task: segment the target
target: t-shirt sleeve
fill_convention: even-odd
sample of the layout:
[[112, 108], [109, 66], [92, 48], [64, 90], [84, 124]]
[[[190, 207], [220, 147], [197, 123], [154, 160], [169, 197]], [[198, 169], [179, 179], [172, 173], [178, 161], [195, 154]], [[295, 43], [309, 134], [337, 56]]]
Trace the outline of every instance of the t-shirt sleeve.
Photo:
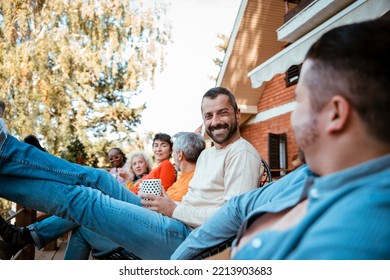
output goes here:
[[225, 186], [225, 193], [224, 198], [226, 202], [233, 197], [245, 193], [258, 187], [260, 175], [262, 174], [263, 167], [261, 164], [261, 159], [258, 155], [253, 153], [250, 151], [240, 151], [229, 159], [226, 165], [224, 180]]

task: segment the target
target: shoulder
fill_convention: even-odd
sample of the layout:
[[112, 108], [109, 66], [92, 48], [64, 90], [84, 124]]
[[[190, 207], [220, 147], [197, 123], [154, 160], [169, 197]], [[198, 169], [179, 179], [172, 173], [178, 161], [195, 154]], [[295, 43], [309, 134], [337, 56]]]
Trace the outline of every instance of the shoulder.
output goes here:
[[159, 166], [164, 167], [173, 167], [173, 165], [169, 159], [165, 159], [167, 160], [162, 161]]
[[259, 154], [253, 145], [243, 138], [242, 137], [227, 147], [227, 150], [228, 148], [230, 154], [234, 155], [239, 154], [252, 155], [258, 159], [260, 160], [260, 156]]

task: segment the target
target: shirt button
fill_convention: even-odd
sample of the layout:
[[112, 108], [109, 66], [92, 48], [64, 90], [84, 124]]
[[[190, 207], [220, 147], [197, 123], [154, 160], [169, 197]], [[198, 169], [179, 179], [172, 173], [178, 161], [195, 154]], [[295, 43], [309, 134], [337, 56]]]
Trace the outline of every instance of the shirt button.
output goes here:
[[315, 199], [318, 199], [320, 196], [318, 190], [314, 188], [315, 189], [311, 189], [310, 192], [310, 196]]
[[256, 238], [252, 240], [251, 244], [253, 248], [260, 248], [262, 245], [262, 240], [260, 238]]

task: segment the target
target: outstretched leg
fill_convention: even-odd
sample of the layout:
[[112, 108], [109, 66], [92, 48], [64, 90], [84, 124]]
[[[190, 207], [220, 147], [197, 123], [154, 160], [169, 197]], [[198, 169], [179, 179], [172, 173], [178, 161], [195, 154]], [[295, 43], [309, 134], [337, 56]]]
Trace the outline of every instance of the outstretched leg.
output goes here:
[[[0, 119], [0, 174], [5, 175], [58, 182], [73, 185], [80, 185], [96, 189], [114, 198], [132, 203], [139, 204], [139, 198], [122, 185], [105, 170], [83, 166], [69, 162], [45, 152], [41, 151], [33, 146], [20, 141], [8, 134], [6, 127], [2, 119]], [[12, 185], [11, 181], [8, 185]]]
[[[143, 259], [168, 259], [179, 244], [183, 242], [191, 231], [186, 225], [179, 221], [162, 215], [143, 207], [114, 199], [97, 190], [83, 186], [62, 184], [58, 182], [32, 179], [0, 175], [0, 196], [31, 208], [71, 220], [87, 228], [104, 236], [115, 243]], [[11, 186], [6, 184], [12, 182]]]

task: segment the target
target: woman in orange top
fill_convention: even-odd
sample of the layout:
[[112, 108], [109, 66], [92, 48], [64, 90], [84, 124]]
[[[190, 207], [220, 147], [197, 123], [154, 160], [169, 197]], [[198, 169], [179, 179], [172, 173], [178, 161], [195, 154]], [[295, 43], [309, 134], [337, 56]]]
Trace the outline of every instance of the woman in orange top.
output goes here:
[[160, 133], [155, 135], [153, 142], [153, 152], [157, 163], [157, 167], [152, 170], [149, 174], [144, 176], [132, 187], [130, 185], [130, 190], [137, 194], [139, 189], [140, 183], [145, 179], [161, 179], [161, 183], [166, 191], [176, 180], [176, 172], [175, 168], [169, 159], [170, 159], [172, 152], [172, 143], [171, 138], [168, 134]]

